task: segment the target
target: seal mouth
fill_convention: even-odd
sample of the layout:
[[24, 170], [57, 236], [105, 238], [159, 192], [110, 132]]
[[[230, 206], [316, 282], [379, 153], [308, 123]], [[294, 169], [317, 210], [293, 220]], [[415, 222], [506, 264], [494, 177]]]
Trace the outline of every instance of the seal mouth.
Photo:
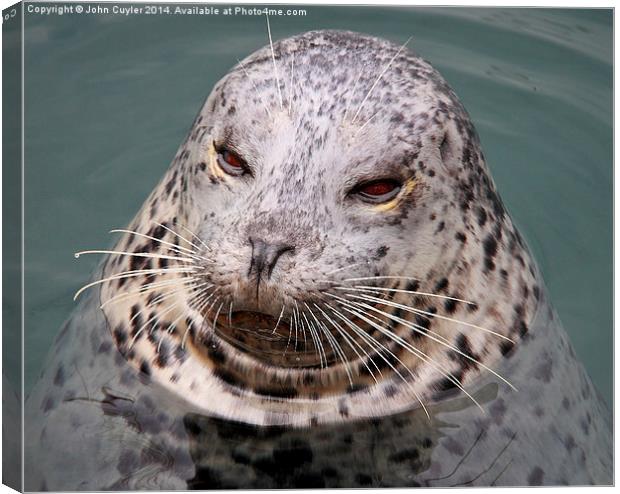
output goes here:
[[270, 314], [252, 311], [235, 311], [230, 314], [220, 315], [211, 326], [217, 336], [239, 351], [269, 365], [286, 368], [318, 368], [324, 365], [330, 365], [336, 362], [337, 356], [326, 336], [321, 332], [315, 331], [312, 337], [296, 323], [285, 317], [277, 318]]

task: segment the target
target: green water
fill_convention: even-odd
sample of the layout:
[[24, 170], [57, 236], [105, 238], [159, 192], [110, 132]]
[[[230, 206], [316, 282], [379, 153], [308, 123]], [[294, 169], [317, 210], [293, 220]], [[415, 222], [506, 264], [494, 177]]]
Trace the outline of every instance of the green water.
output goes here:
[[[312, 29], [333, 28], [363, 31], [402, 43], [412, 35], [411, 47], [438, 68], [462, 99], [480, 134], [485, 154], [504, 202], [531, 246], [543, 272], [553, 301], [582, 361], [609, 403], [612, 395], [612, 10], [341, 8], [307, 6], [305, 17], [271, 17], [274, 39]], [[73, 251], [110, 245], [109, 229], [126, 225], [164, 172], [211, 87], [234, 63], [267, 42], [264, 17], [220, 16], [41, 16], [26, 13], [25, 48], [25, 191], [26, 390], [33, 384], [56, 332], [73, 307], [72, 294], [87, 281], [98, 259], [73, 259]]]

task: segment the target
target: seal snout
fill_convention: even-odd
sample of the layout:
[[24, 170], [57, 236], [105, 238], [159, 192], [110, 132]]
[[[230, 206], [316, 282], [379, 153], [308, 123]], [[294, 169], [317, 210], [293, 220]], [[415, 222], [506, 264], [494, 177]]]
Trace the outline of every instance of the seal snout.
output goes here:
[[280, 242], [270, 243], [258, 238], [249, 237], [249, 242], [252, 248], [249, 268], [248, 273], [248, 278], [256, 278], [257, 287], [260, 282], [262, 275], [266, 273], [267, 279], [271, 278], [272, 273], [278, 261], [282, 255], [288, 252], [293, 253], [296, 248], [292, 245]]

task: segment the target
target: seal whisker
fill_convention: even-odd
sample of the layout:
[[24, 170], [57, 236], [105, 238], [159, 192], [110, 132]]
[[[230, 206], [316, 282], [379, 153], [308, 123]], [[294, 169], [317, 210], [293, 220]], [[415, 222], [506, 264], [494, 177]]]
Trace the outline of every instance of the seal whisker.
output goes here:
[[[412, 324], [417, 330], [418, 333], [426, 333], [434, 335], [437, 338], [447, 343], [450, 343], [447, 339], [438, 333], [429, 329], [423, 328], [422, 326], [406, 321], [408, 324]], [[367, 304], [363, 304], [358, 302], [352, 302], [359, 306], [364, 306], [371, 310], [380, 312], [389, 317], [391, 315], [388, 313], [380, 310], [373, 306]], [[393, 316], [396, 317], [398, 316]], [[399, 319], [401, 318], [396, 318]]]
[[[364, 262], [359, 262], [348, 265], [331, 271], [327, 273], [324, 274], [328, 276], [347, 269], [364, 264], [368, 264], [368, 260]], [[332, 280], [325, 280], [328, 281], [332, 282]]]
[[[139, 329], [134, 335], [129, 346], [129, 350], [133, 347], [137, 339], [144, 330], [149, 324], [152, 321], [159, 321], [162, 316], [170, 312], [179, 306], [179, 300], [175, 302], [156, 314], [156, 315], [149, 318]], [[150, 332], [152, 332], [154, 325], [152, 325]]]
[[[158, 325], [161, 320], [161, 315], [170, 311], [165, 311], [157, 315], [156, 322], [154, 322], [149, 331], [149, 334], [152, 334], [154, 328]], [[175, 295], [182, 290], [176, 290], [175, 292], [169, 293], [162, 297], [159, 301], [160, 302], [166, 299], [170, 298]], [[209, 289], [208, 285], [207, 287], [201, 290], [203, 292]], [[200, 286], [193, 286], [194, 290]], [[181, 317], [185, 316], [185, 314], [181, 313]], [[177, 303], [172, 305], [178, 305], [178, 301]], [[167, 331], [170, 327], [169, 325]], [[190, 297], [191, 301], [192, 297]]]
[[[370, 357], [368, 355], [358, 343], [338, 324], [324, 311], [314, 302], [314, 305], [321, 313], [325, 318], [343, 338], [350, 348], [351, 348], [358, 358], [365, 366], [369, 372], [374, 381], [378, 384], [377, 380], [367, 363], [354, 346], [351, 342], [355, 343], [362, 351], [366, 357]], [[349, 364], [347, 360], [347, 367], [349, 367]], [[352, 381], [350, 380], [352, 385]]]
[[275, 334], [279, 325], [283, 315], [285, 311], [285, 304], [283, 304], [282, 309], [276, 323], [273, 331], [272, 334]]
[[[178, 301], [169, 306], [169, 310], [165, 310], [150, 318], [153, 322], [149, 330], [149, 334], [152, 334], [154, 330], [159, 324], [161, 320], [163, 315], [171, 311], [175, 307], [179, 305]], [[165, 299], [172, 298], [180, 292], [175, 290], [175, 292], [164, 295], [160, 301], [160, 302]]]
[[381, 291], [379, 292], [405, 293], [423, 296], [441, 298], [441, 299], [457, 301], [470, 305], [477, 305], [476, 303], [455, 297], [447, 296], [426, 292], [417, 291], [401, 289], [397, 289], [380, 287], [376, 287], [364, 285], [357, 285], [353, 287], [334, 287], [334, 289], [348, 291], [371, 292]]
[[301, 316], [301, 312], [297, 306], [296, 302], [294, 299], [296, 307], [297, 319], [298, 324], [296, 325], [296, 329], [300, 330], [303, 336], [304, 340], [304, 351], [307, 351], [307, 334], [306, 329], [310, 332], [311, 339], [315, 348], [315, 352], [320, 358], [320, 353], [318, 349], [318, 346], [315, 341], [314, 336], [310, 327], [306, 328], [302, 319]]
[[[373, 359], [357, 341], [349, 335], [341, 325], [337, 323], [315, 304], [318, 310], [320, 310], [323, 315], [336, 329], [345, 339], [349, 345], [366, 368], [377, 385], [378, 381], [374, 373], [370, 368], [366, 360], [370, 361], [378, 371], [380, 376], [383, 376], [379, 368], [376, 364]], [[337, 311], [328, 302], [322, 302], [325, 306], [334, 312]], [[367, 359], [364, 359], [355, 348], [352, 344], [355, 344]]]
[[[169, 334], [171, 334], [178, 323], [179, 321], [185, 317], [185, 313], [182, 313], [167, 327], [166, 332]], [[199, 297], [209, 289], [212, 285], [205, 287], [188, 298], [188, 303], [198, 298]], [[194, 287], [197, 288], [199, 287]]]
[[157, 269], [135, 270], [126, 271], [104, 278], [95, 281], [87, 284], [80, 288], [75, 294], [73, 298], [74, 301], [87, 289], [100, 284], [116, 280], [153, 274], [168, 274], [185, 272], [190, 273], [195, 272], [196, 268], [192, 267], [190, 268], [165, 268]]
[[516, 391], [516, 388], [508, 381], [503, 377], [470, 355], [460, 350], [448, 342], [443, 337], [439, 338], [432, 336], [431, 331], [410, 322], [406, 320], [367, 304], [359, 304], [368, 309], [386, 316], [390, 319], [397, 322], [434, 341], [435, 341], [454, 352], [475, 363], [498, 378], [514, 390]]
[[395, 276], [389, 275], [391, 276], [372, 276], [362, 277], [348, 278], [343, 280], [344, 282], [355, 281], [360, 281], [380, 279], [395, 279], [399, 280], [420, 281], [418, 278], [402, 276]]
[[[358, 128], [352, 138], [356, 138], [361, 131], [379, 114], [383, 110], [378, 110], [367, 119], [365, 123]], [[382, 95], [378, 102], [379, 106], [382, 103], [384, 95]]]
[[351, 303], [339, 297], [334, 297], [340, 300], [340, 304], [352, 307], [354, 312], [343, 306], [343, 310], [352, 313], [374, 327], [387, 337], [394, 341], [410, 353], [430, 365], [442, 375], [450, 380], [465, 394], [469, 397], [474, 404], [484, 413], [486, 413], [481, 406], [463, 387], [456, 377], [440, 368], [438, 364], [429, 356], [402, 338], [383, 326], [384, 322], [378, 318], [374, 317], [381, 322], [381, 325], [377, 324], [366, 317], [364, 314], [371, 316], [365, 311], [360, 311], [360, 308], [356, 306], [355, 302]]
[[177, 237], [185, 241], [185, 242], [198, 250], [198, 253], [201, 249], [201, 248], [178, 233], [174, 231], [165, 225], [158, 222], [154, 223], [168, 231]]
[[76, 259], [85, 254], [102, 254], [119, 255], [133, 257], [140, 257], [172, 260], [185, 262], [190, 263], [195, 263], [194, 259], [187, 257], [183, 257], [169, 256], [161, 254], [156, 254], [145, 252], [128, 252], [124, 251], [104, 250], [87, 250], [83, 251], [75, 252], [74, 256]]
[[430, 415], [420, 396], [415, 390], [412, 385], [383, 353], [384, 352], [404, 367], [404, 368], [414, 380], [415, 376], [410, 368], [390, 350], [384, 345], [369, 334], [348, 318], [338, 311], [334, 311], [334, 314], [353, 330], [359, 337], [367, 343], [369, 347], [375, 351], [379, 357], [383, 359], [386, 364], [394, 371], [412, 393], [420, 404], [429, 420], [430, 420]]
[[147, 309], [148, 309], [161, 302], [178, 294], [182, 289], [176, 289], [161, 295], [154, 300], [147, 304], [140, 310], [135, 313], [129, 320], [130, 324], [141, 315], [145, 313]]
[[[289, 324], [289, 333], [286, 347], [285, 348], [283, 355], [285, 355], [287, 351], [290, 344], [291, 339], [293, 331], [294, 330], [296, 335], [297, 335], [298, 329], [298, 325], [296, 324]], [[293, 301], [295, 305], [293, 312], [293, 316], [294, 318], [295, 311], [298, 310], [297, 307], [297, 302], [294, 298]], [[276, 323], [276, 327], [277, 329], [277, 325]]]
[[187, 255], [195, 259], [207, 260], [201, 256], [197, 255], [195, 251], [188, 249], [149, 235], [125, 229], [113, 229], [108, 232], [111, 233], [124, 233], [149, 239], [160, 243], [169, 247], [167, 248], [179, 254]]
[[380, 302], [393, 307], [418, 314], [421, 314], [435, 318], [446, 320], [457, 324], [461, 324], [467, 326], [489, 333], [515, 344], [515, 341], [495, 331], [477, 325], [438, 314], [426, 311], [391, 301], [388, 300], [367, 295], [361, 295], [347, 294], [348, 297], [375, 302]]
[[383, 70], [379, 75], [373, 84], [364, 98], [352, 120], [354, 123], [361, 110], [366, 101], [376, 86], [390, 67], [394, 61], [400, 54], [412, 38], [413, 37], [409, 37], [406, 42], [402, 45]]
[[305, 321], [313, 341], [314, 347], [315, 345], [315, 350], [319, 356], [321, 368], [327, 367], [327, 360], [325, 356], [325, 365], [323, 355], [324, 348], [318, 336], [316, 329], [313, 325], [311, 325], [306, 316], [304, 311], [302, 309], [301, 315]]
[[[207, 304], [211, 297], [215, 294], [216, 288], [210, 295], [200, 302], [198, 304], [194, 310], [201, 316], [201, 312]], [[185, 349], [187, 336], [188, 336], [191, 329], [196, 319], [192, 318], [190, 322], [187, 326], [186, 330], [182, 338], [181, 347], [183, 349]], [[191, 300], [193, 301], [188, 301], [188, 306], [190, 306], [190, 302], [195, 302], [195, 300]]]
[[304, 304], [309, 312], [316, 322], [318, 326], [326, 336], [334, 353], [338, 356], [345, 367], [346, 373], [352, 387], [353, 381], [350, 368], [349, 362], [340, 345], [335, 339], [334, 337], [326, 326], [320, 322], [310, 307], [305, 302]]
[[276, 80], [276, 85], [279, 97], [280, 107], [283, 110], [283, 103], [281, 90], [279, 80], [276, 63], [275, 59], [275, 55], [272, 38], [270, 26], [269, 17], [266, 13], [266, 18], [268, 33], [269, 41], [270, 45], [273, 64], [274, 71], [274, 75]]
[[[295, 353], [297, 351], [298, 339], [299, 337], [298, 330], [297, 326], [294, 327], [295, 339], [294, 349]], [[289, 330], [290, 332], [290, 328], [289, 326]]]
[[[200, 298], [203, 294], [207, 292], [212, 285], [210, 285], [203, 288], [187, 299], [186, 304], [188, 305], [192, 302]], [[171, 334], [174, 329], [180, 320], [186, 316], [183, 310], [181, 313], [166, 329], [167, 334]], [[161, 313], [158, 317], [157, 323], [161, 318]], [[200, 287], [201, 285], [193, 287], [195, 289]], [[162, 340], [160, 340], [160, 344], [158, 346], [158, 350], [159, 348]], [[151, 328], [151, 333], [153, 328]]]
[[324, 368], [328, 368], [329, 364], [326, 353], [324, 344], [320, 336], [320, 328], [316, 326], [313, 322], [306, 317], [304, 311], [304, 318], [306, 322], [312, 329], [315, 333], [317, 342], [319, 346], [320, 351], [323, 357], [323, 364]]
[[221, 309], [224, 304], [224, 302], [221, 302], [219, 307], [213, 319], [213, 330], [215, 331], [217, 324], [217, 320], [219, 316]]
[[[399, 345], [410, 353], [419, 358], [424, 362], [427, 363], [443, 376], [450, 381], [459, 389], [480, 409], [482, 413], [486, 413], [477, 400], [466, 391], [456, 377], [452, 373], [444, 371], [440, 368], [438, 363], [433, 359], [429, 357], [424, 353], [414, 347], [409, 348], [404, 342], [404, 340], [398, 341], [398, 338], [392, 338], [389, 334], [385, 333], [385, 334]], [[357, 316], [383, 333], [385, 328], [364, 317], [363, 313], [358, 310], [349, 310], [345, 307], [342, 308], [344, 310]], [[370, 317], [382, 322], [379, 318]]]
[[[289, 326], [289, 332], [286, 346], [283, 353], [283, 356], [285, 356], [288, 350], [292, 338], [293, 328], [290, 324]], [[295, 329], [295, 334], [297, 334], [297, 328], [295, 325], [294, 331]]]
[[182, 285], [194, 282], [199, 278], [189, 277], [190, 278], [173, 279], [155, 283], [150, 283], [143, 286], [136, 290], [123, 292], [107, 300], [100, 305], [101, 309], [110, 304], [114, 304], [138, 295], [143, 295], [162, 288], [181, 286], [184, 288], [188, 288]]
[[293, 309], [292, 315], [295, 331], [301, 330], [302, 333], [304, 338], [304, 350], [306, 353], [307, 349], [307, 341], [306, 334], [305, 330], [301, 327], [300, 328], [301, 323], [298, 309], [296, 300], [294, 300], [295, 307]]
[[[343, 117], [343, 122], [346, 122], [346, 120], [350, 105], [353, 99], [354, 94], [360, 79], [364, 72], [362, 68], [358, 74], [353, 86], [353, 87], [350, 92], [351, 97], [347, 99], [347, 102], [345, 107], [345, 111]], [[363, 67], [363, 68], [367, 67], [365, 63]]]
[[180, 227], [186, 231], [202, 244], [202, 246], [209, 251], [213, 252], [213, 249], [206, 244], [203, 239], [196, 234], [186, 226], [181, 224], [179, 224]]
[[289, 116], [290, 116], [292, 108], [292, 100], [293, 88], [294, 72], [294, 68], [295, 52], [293, 51], [291, 57], [292, 55], [291, 66], [291, 74], [289, 88], [289, 97], [288, 95], [289, 105], [288, 112]]
[[[207, 316], [211, 311], [217, 302], [221, 297], [219, 296], [217, 296], [212, 302], [209, 306], [208, 309], [205, 310], [205, 320], [207, 320]], [[218, 289], [217, 289], [212, 293], [214, 294], [216, 293]]]

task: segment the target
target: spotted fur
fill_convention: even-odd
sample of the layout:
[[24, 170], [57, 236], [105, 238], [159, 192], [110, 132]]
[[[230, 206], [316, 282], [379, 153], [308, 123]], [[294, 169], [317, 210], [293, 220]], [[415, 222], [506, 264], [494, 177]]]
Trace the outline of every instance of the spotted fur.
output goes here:
[[[559, 393], [565, 384], [553, 369], [562, 366], [564, 375], [578, 376], [590, 398], [592, 385], [579, 364], [568, 356], [570, 346], [560, 331], [561, 350], [533, 347], [551, 342], [543, 324], [533, 333], [534, 317], [548, 304], [537, 267], [503, 205], [485, 163], [476, 131], [457, 97], [437, 71], [411, 51], [383, 40], [350, 32], [316, 31], [289, 38], [261, 49], [234, 67], [212, 90], [169, 169], [127, 229], [141, 234], [123, 234], [114, 250], [131, 255], [110, 255], [102, 265], [101, 279], [130, 271], [153, 270], [102, 284], [97, 300], [107, 333], [93, 336], [91, 368], [106, 361], [121, 374], [112, 380], [130, 396], [111, 398], [108, 386], [93, 390], [107, 417], [109, 403], [129, 409], [114, 416], [145, 440], [155, 441], [185, 468], [182, 474], [170, 466], [172, 489], [183, 479], [189, 487], [366, 486], [472, 484], [489, 471], [482, 463], [464, 468], [461, 477], [446, 476], [448, 465], [469, 458], [466, 443], [478, 444], [478, 461], [499, 453], [507, 443], [534, 448], [528, 428], [540, 408], [542, 416], [559, 406], [559, 395], [549, 404], [544, 392]], [[231, 308], [293, 318], [293, 305], [336, 307], [351, 316], [365, 306], [338, 302], [344, 291], [348, 300], [376, 307], [367, 292], [346, 291], [351, 279], [369, 278], [390, 305], [378, 321], [398, 337], [397, 341], [369, 323], [366, 328], [390, 353], [367, 347], [368, 355], [354, 355], [354, 343], [343, 360], [333, 346], [324, 354], [327, 366], [318, 366], [317, 356], [290, 349], [284, 365], [274, 365], [238, 348], [266, 345], [264, 336], [250, 334], [233, 344], [213, 328], [219, 316]], [[345, 436], [379, 445], [382, 474], [345, 458], [338, 468], [317, 460], [316, 443], [349, 450], [342, 442]], [[134, 394], [139, 381], [149, 395], [183, 400], [183, 408], [194, 415], [166, 413], [153, 432], [144, 434]], [[403, 185], [395, 199], [375, 206], [361, 201], [351, 192], [357, 183], [386, 177], [395, 178]], [[248, 424], [232, 428], [279, 440], [264, 458], [249, 446], [230, 449], [230, 438], [212, 439], [232, 421]], [[519, 473], [504, 475], [516, 483], [570, 482], [570, 472], [546, 470], [519, 456]], [[244, 158], [248, 171], [241, 176], [227, 175], [218, 162], [223, 146]], [[266, 272], [254, 262], [257, 246], [284, 246], [278, 260]], [[604, 432], [604, 407], [597, 403], [581, 430], [596, 426], [598, 439]], [[64, 366], [52, 371], [54, 385], [65, 390], [69, 372]], [[45, 415], [57, 408], [60, 394], [51, 392], [40, 404]], [[460, 432], [450, 433], [434, 425], [446, 411]], [[521, 397], [499, 378], [502, 368], [508, 381], [517, 377], [526, 392]], [[381, 435], [395, 427], [407, 440], [381, 442]], [[197, 305], [199, 286], [209, 286], [210, 306]], [[539, 352], [547, 352], [548, 362], [537, 361], [532, 380], [523, 379]], [[556, 433], [566, 439], [572, 420], [562, 420]], [[210, 450], [204, 444], [227, 443], [223, 464], [217, 448]], [[606, 473], [596, 466], [591, 482], [607, 481]], [[480, 402], [475, 414], [459, 401], [470, 399]], [[175, 266], [193, 270], [189, 273], [155, 273]], [[364, 419], [386, 417], [374, 431]], [[328, 343], [348, 341], [335, 331]], [[71, 372], [73, 385], [90, 386]], [[312, 365], [294, 366], [296, 358], [307, 359]], [[399, 340], [417, 349], [424, 357], [414, 354]], [[295, 463], [282, 474], [282, 461]], [[462, 415], [450, 416], [456, 402]], [[423, 416], [421, 403], [428, 407], [430, 417]], [[475, 435], [488, 428], [484, 441]]]

